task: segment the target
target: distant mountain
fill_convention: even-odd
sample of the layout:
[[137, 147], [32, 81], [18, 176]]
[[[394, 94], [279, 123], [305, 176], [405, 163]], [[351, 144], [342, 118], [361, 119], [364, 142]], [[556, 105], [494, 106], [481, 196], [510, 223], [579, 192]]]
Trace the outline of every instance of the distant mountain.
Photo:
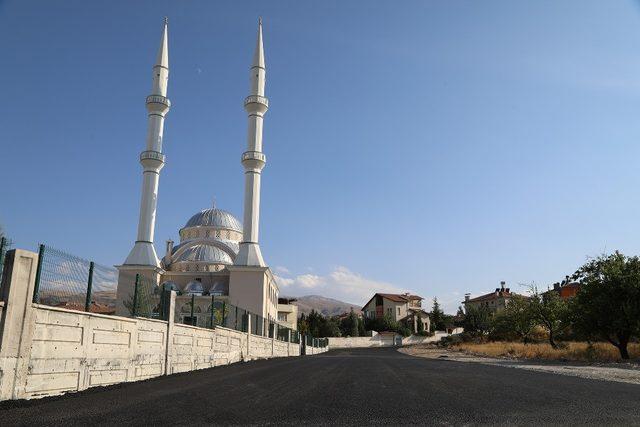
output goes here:
[[307, 295], [309, 296], [294, 297], [297, 301], [293, 302], [293, 304], [299, 307], [299, 313], [309, 314], [312, 309], [326, 316], [332, 316], [347, 313], [353, 308], [354, 311], [359, 312], [362, 308], [360, 306], [330, 298], [317, 295]]

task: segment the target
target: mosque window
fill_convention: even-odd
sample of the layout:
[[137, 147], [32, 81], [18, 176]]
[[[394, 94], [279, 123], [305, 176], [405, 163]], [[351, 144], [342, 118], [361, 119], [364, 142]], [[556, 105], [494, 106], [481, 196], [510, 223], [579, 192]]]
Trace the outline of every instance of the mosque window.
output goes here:
[[227, 239], [231, 238], [230, 237], [230, 231], [227, 231], [226, 234]]
[[219, 238], [221, 237], [220, 232], [220, 230], [216, 230], [215, 235], [215, 237]]

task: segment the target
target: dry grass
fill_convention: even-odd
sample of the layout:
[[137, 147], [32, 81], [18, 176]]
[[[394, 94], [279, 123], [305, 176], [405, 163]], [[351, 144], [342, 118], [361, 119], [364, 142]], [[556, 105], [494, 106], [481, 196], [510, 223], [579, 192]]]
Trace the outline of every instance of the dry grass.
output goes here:
[[[621, 360], [618, 349], [609, 343], [595, 343], [590, 347], [586, 342], [565, 342], [559, 343], [560, 348], [554, 349], [547, 343], [542, 343], [528, 344], [509, 342], [499, 342], [475, 343], [464, 343], [456, 344], [455, 348], [474, 354], [496, 357], [508, 357], [530, 359], [534, 359], [609, 362]], [[640, 344], [629, 344], [628, 348], [631, 359], [635, 359], [640, 358]]]

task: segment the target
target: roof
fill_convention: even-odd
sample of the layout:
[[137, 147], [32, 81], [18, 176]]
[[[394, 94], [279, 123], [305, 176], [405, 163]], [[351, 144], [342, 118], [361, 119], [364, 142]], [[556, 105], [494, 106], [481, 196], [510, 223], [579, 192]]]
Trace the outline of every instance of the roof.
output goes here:
[[209, 226], [234, 230], [240, 232], [244, 230], [239, 220], [230, 213], [214, 207], [212, 208], [206, 209], [194, 215], [189, 219], [184, 228], [204, 226]]
[[483, 295], [463, 301], [463, 303], [474, 302], [486, 301], [493, 300], [500, 298], [509, 298], [516, 294], [511, 293], [508, 289], [504, 290], [500, 290], [496, 291]]
[[394, 302], [405, 303], [409, 301], [416, 300], [423, 300], [424, 298], [417, 295], [412, 295], [407, 293], [405, 294], [378, 293], [377, 293], [363, 306], [363, 310], [377, 295]]

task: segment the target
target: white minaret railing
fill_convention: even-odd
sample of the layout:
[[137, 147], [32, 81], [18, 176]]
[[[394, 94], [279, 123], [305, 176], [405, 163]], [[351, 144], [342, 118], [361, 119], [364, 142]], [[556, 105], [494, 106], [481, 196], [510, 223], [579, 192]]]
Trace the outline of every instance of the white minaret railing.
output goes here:
[[164, 165], [165, 158], [162, 152], [163, 129], [165, 116], [170, 108], [170, 100], [166, 97], [169, 71], [168, 64], [168, 22], [165, 18], [161, 42], [156, 62], [153, 68], [153, 80], [152, 91], [146, 100], [146, 107], [148, 111], [148, 128], [146, 142], [146, 150], [141, 153], [140, 162], [143, 168], [143, 178], [142, 193], [137, 238], [133, 248], [125, 261], [124, 265], [147, 265], [159, 267], [160, 263], [153, 244], [158, 190], [159, 174]]
[[245, 187], [243, 233], [243, 240], [240, 244], [239, 252], [235, 260], [235, 265], [246, 266], [265, 266], [258, 242], [259, 238], [260, 186], [261, 178], [261, 172], [265, 165], [266, 158], [262, 151], [263, 117], [268, 108], [268, 100], [264, 95], [266, 71], [265, 66], [262, 36], [262, 22], [260, 18], [259, 23], [256, 47], [250, 72], [250, 95], [244, 100], [244, 107], [248, 114], [248, 126], [247, 151], [243, 153], [241, 162], [245, 170]]

